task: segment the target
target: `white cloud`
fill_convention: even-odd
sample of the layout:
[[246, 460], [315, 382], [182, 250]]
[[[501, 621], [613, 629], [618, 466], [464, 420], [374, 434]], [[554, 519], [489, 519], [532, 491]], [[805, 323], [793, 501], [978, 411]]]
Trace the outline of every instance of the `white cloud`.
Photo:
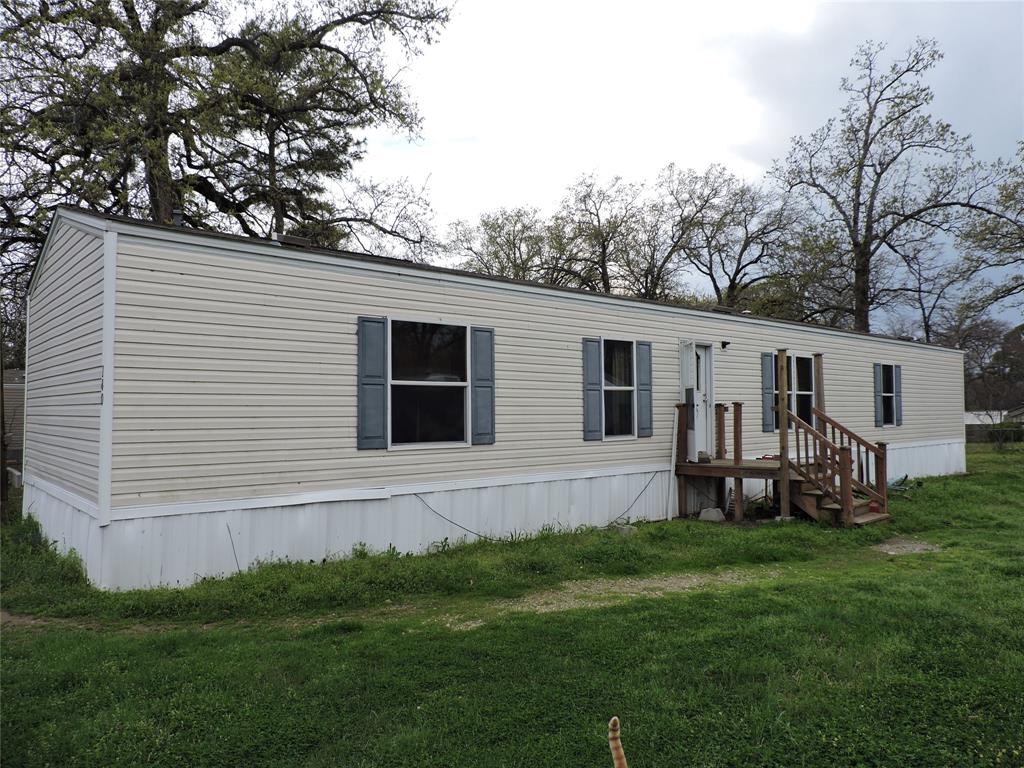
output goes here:
[[[530, 0], [514, 3], [461, 0], [439, 41], [411, 64], [404, 78], [423, 116], [422, 138], [415, 142], [381, 131], [370, 134], [362, 173], [379, 177], [406, 177], [418, 184], [429, 178], [430, 195], [442, 225], [456, 218], [471, 218], [497, 206], [526, 204], [548, 209], [556, 204], [566, 186], [584, 171], [647, 180], [668, 162], [697, 167], [716, 161], [751, 177], [762, 172], [769, 158], [783, 154], [788, 133], [813, 129], [835, 110], [837, 82], [867, 25], [844, 22], [858, 6], [794, 3], [570, 3]], [[1002, 42], [1003, 63], [955, 61], [954, 73], [970, 66], [999, 67], [1008, 79], [1002, 93], [1023, 90], [1020, 70], [1014, 73], [1013, 53], [1020, 55], [1024, 23], [991, 30]], [[929, 18], [929, 4], [904, 4], [897, 15], [902, 28], [889, 31], [882, 22], [869, 32], [884, 40], [887, 31], [907, 35], [907, 18]], [[794, 126], [784, 118], [791, 105], [801, 115], [818, 115], [812, 124]], [[886, 6], [872, 6], [872, 18], [887, 19]], [[988, 51], [992, 40], [966, 41]], [[973, 83], [950, 79], [953, 86], [970, 90]], [[751, 59], [753, 49], [772, 58]], [[992, 109], [1012, 109], [1021, 99]]]

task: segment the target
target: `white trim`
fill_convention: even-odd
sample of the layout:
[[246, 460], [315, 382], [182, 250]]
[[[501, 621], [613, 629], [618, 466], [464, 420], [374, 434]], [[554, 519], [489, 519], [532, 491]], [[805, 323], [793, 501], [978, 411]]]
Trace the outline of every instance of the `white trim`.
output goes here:
[[[896, 385], [895, 368], [902, 363], [877, 361], [881, 368], [880, 385], [880, 394], [882, 401], [881, 423], [875, 426], [879, 429], [891, 429], [904, 426], [896, 423]], [[892, 370], [892, 379], [893, 389], [891, 393], [886, 393], [884, 387], [884, 368], [889, 366]], [[885, 410], [884, 406], [886, 397], [892, 398], [892, 413], [893, 419], [890, 423], [884, 421]]]
[[65, 208], [58, 209], [55, 221], [59, 218], [64, 218], [78, 225], [92, 230], [94, 234], [100, 236], [107, 231], [116, 231], [115, 227], [109, 226], [114, 223], [100, 216], [96, 216], [87, 211]]
[[[699, 348], [706, 347], [709, 359], [705, 363], [707, 397], [708, 399], [705, 421], [705, 441], [708, 453], [714, 455], [715, 448], [716, 410], [716, 405], [714, 369], [715, 357], [715, 343], [708, 341], [695, 340], [693, 348], [696, 360], [696, 353]], [[699, 377], [695, 379], [695, 383], [699, 383]], [[700, 391], [695, 388], [695, 392]]]
[[117, 249], [117, 232], [107, 231], [103, 237], [103, 301], [101, 358], [102, 362], [101, 398], [100, 413], [97, 499], [101, 526], [109, 524], [112, 493], [113, 409], [115, 375], [114, 370], [114, 355]]
[[51, 482], [35, 476], [23, 469], [24, 486], [32, 486], [57, 499], [83, 512], [93, 518], [99, 520], [100, 516], [97, 504], [86, 499]]
[[629, 475], [672, 470], [670, 464], [648, 464], [635, 466], [594, 468], [522, 475], [514, 475], [379, 487], [325, 490], [276, 496], [116, 507], [112, 510], [111, 521], [117, 521], [151, 517], [255, 509], [354, 500], [386, 500], [395, 496], [497, 487], [525, 484], [587, 479], [615, 475]]
[[41, 274], [44, 263], [52, 246], [52, 240], [59, 228], [58, 223], [65, 220], [73, 228], [101, 238], [108, 229], [106, 220], [86, 215], [77, 215], [64, 209], [59, 209], [51, 221], [50, 227], [45, 238], [36, 261], [36, 265], [29, 282], [28, 297], [30, 297], [37, 283], [36, 275]]
[[31, 313], [31, 294], [26, 295], [25, 314], [24, 370], [23, 374], [22, 413], [22, 460], [21, 464], [23, 475], [27, 474], [28, 462], [27, 438], [28, 432], [28, 408], [29, 354], [29, 348]]
[[[471, 403], [472, 390], [470, 380], [472, 375], [471, 344], [472, 327], [466, 322], [439, 321], [416, 319], [404, 316], [386, 316], [387, 329], [386, 338], [386, 365], [387, 375], [386, 398], [386, 450], [391, 451], [460, 448], [471, 447], [472, 416]], [[466, 363], [465, 382], [445, 382], [410, 380], [393, 380], [392, 375], [393, 321], [456, 327], [465, 328], [465, 353]], [[393, 444], [392, 439], [392, 388], [395, 384], [402, 386], [424, 386], [461, 387], [464, 392], [464, 441], [419, 442]]]
[[[492, 280], [443, 270], [429, 271], [401, 266], [390, 261], [365, 261], [356, 254], [326, 254], [283, 247], [277, 243], [262, 242], [256, 239], [238, 240], [211, 237], [197, 231], [160, 229], [103, 219], [104, 227], [140, 241], [162, 241], [197, 254], [209, 253], [212, 248], [241, 257], [282, 259], [323, 265], [339, 272], [373, 272], [392, 276], [397, 275], [413, 279], [419, 282], [467, 285], [500, 293], [516, 293], [543, 296], [550, 299], [589, 305], [604, 304], [613, 307], [629, 306], [634, 309], [652, 313], [702, 320], [718, 319], [728, 323], [774, 328], [793, 328], [817, 336], [827, 336], [847, 339], [861, 337], [865, 339], [963, 356], [963, 351], [867, 334], [858, 334], [830, 328], [794, 323], [783, 323], [766, 318], [696, 310], [651, 303], [621, 297], [611, 298], [599, 294], [571, 293], [542, 286]], [[59, 215], [70, 216], [70, 211], [61, 208]]]
[[[638, 440], [637, 431], [637, 379], [636, 340], [612, 336], [600, 336], [601, 358], [601, 371], [602, 442], [608, 442]], [[631, 352], [632, 386], [609, 385], [605, 384], [605, 343], [608, 341], [630, 344]], [[606, 391], [627, 391], [631, 393], [631, 430], [630, 434], [607, 435], [607, 421], [606, 404], [604, 396]]]
[[695, 417], [698, 409], [697, 397], [702, 392], [697, 371], [697, 352], [699, 348], [706, 348], [708, 357], [704, 366], [706, 377], [705, 385], [708, 406], [701, 411], [702, 421], [703, 440], [698, 439], [696, 427], [692, 422], [687, 424], [687, 432], [694, 432], [694, 439], [687, 441], [688, 456], [684, 460], [695, 461], [701, 448], [699, 443], [703, 443], [708, 453], [713, 453], [715, 446], [715, 408], [716, 404], [714, 367], [716, 355], [714, 342], [702, 339], [680, 338], [678, 342], [679, 366], [679, 403], [686, 403], [686, 390], [692, 388], [694, 392], [694, 401], [693, 405]]
[[965, 445], [967, 441], [963, 438], [955, 439], [946, 438], [944, 439], [939, 439], [905, 442], [890, 442], [886, 440], [876, 441], [874, 442], [885, 442], [888, 450], [908, 449], [944, 445]]
[[[799, 406], [797, 394], [810, 395], [812, 410], [815, 406], [816, 384], [814, 369], [814, 355], [823, 353], [812, 353], [796, 352], [787, 349], [787, 366], [788, 404], [789, 410], [799, 416]], [[803, 358], [811, 361], [811, 391], [796, 389], [797, 376], [796, 363], [796, 358]], [[778, 401], [778, 385], [777, 376], [778, 350], [772, 350], [773, 389], [773, 405]], [[777, 423], [771, 434], [777, 434], [779, 430]], [[779, 419], [777, 412], [774, 416], [776, 423]], [[814, 421], [812, 412], [811, 425]], [[795, 430], [795, 425], [790, 427]]]

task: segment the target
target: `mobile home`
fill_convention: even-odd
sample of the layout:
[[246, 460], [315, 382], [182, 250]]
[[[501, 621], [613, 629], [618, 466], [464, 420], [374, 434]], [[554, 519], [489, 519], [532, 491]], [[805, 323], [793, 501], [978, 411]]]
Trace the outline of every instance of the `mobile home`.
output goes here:
[[[742, 403], [742, 460], [779, 453], [779, 370], [794, 423], [814, 423], [820, 408], [865, 442], [886, 444], [887, 476], [948, 474], [965, 470], [962, 353], [924, 344], [749, 316], [726, 314], [498, 279], [395, 260], [165, 226], [62, 208], [57, 211], [30, 287], [26, 371], [25, 506], [60, 547], [80, 553], [92, 582], [108, 589], [185, 583], [280, 558], [312, 560], [347, 554], [355, 544], [419, 552], [438, 540], [672, 516], [701, 489], [693, 476], [680, 505], [676, 467], [704, 452], [720, 459], [734, 444], [715, 440], [715, 405]], [[748, 494], [763, 484], [747, 479]]]

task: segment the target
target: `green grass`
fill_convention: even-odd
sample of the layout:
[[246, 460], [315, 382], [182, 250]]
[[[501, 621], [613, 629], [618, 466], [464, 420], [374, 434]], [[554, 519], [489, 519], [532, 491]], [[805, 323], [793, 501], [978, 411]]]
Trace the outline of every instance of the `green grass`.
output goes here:
[[[971, 452], [968, 476], [927, 480], [894, 504], [895, 524], [847, 532], [800, 524], [740, 528], [692, 523], [649, 524], [632, 537], [592, 531], [457, 548], [424, 557], [364, 556], [322, 565], [284, 564], [185, 589], [109, 595], [88, 588], [76, 564], [44, 547], [30, 522], [14, 521], [3, 528], [0, 594], [5, 610], [74, 618], [31, 626], [6, 626], [1, 640], [3, 765], [418, 766], [610, 766], [603, 730], [611, 714], [622, 716], [627, 754], [633, 766], [1024, 766], [1024, 453]], [[576, 578], [715, 569], [722, 566], [759, 575], [749, 583], [560, 614], [499, 613], [493, 602]], [[897, 532], [943, 545], [939, 553], [886, 558], [866, 546]], [[438, 617], [457, 613], [484, 621], [471, 631], [452, 631]], [[388, 603], [408, 606], [402, 611], [377, 611]]]

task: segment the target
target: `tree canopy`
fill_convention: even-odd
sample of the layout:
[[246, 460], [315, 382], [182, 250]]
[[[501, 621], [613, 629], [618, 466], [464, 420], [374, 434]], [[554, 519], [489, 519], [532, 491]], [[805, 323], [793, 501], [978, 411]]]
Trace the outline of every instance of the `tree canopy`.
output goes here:
[[415, 245], [423, 241], [424, 199], [401, 186], [356, 182], [350, 174], [364, 149], [360, 131], [379, 124], [415, 131], [420, 119], [391, 58], [415, 56], [446, 24], [449, 12], [433, 0], [328, 0], [275, 10], [245, 11], [226, 0], [60, 0], [48, 3], [4, 0], [0, 32], [0, 149], [5, 167], [0, 194], [5, 219], [0, 244], [8, 260], [29, 264], [41, 241], [50, 209], [59, 202], [169, 223], [177, 209], [192, 227], [225, 226], [254, 235], [289, 230], [330, 246], [379, 232]]

